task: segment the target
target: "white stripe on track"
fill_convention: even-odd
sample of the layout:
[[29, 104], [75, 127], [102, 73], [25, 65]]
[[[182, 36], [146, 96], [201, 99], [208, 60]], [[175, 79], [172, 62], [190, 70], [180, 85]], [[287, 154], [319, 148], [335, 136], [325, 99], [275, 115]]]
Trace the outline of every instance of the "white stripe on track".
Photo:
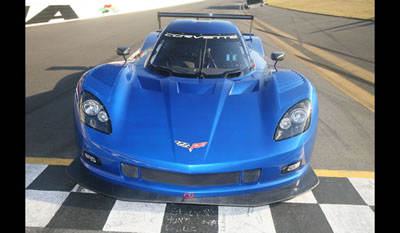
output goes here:
[[218, 213], [219, 213], [218, 220], [218, 225], [219, 233], [241, 233], [245, 232], [260, 233], [276, 233], [269, 205], [265, 206], [257, 207], [239, 207], [219, 206]]
[[113, 231], [136, 232], [161, 232], [161, 230], [166, 204], [152, 203], [131, 202], [121, 201], [117, 200], [114, 205], [103, 228], [103, 231]]

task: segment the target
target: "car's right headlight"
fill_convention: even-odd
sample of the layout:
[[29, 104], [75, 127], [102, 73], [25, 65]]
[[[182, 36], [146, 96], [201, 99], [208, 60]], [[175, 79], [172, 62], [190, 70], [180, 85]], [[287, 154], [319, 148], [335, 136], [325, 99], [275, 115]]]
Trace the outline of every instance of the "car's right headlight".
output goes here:
[[92, 128], [107, 134], [109, 134], [112, 132], [111, 123], [108, 113], [101, 101], [92, 94], [90, 92], [84, 91], [81, 96], [79, 104], [80, 114], [80, 118], [81, 122]]
[[311, 114], [312, 110], [311, 103], [309, 99], [305, 99], [297, 103], [287, 110], [279, 122], [276, 128], [274, 136], [274, 140], [278, 141], [296, 136], [306, 131], [309, 127], [311, 118]]

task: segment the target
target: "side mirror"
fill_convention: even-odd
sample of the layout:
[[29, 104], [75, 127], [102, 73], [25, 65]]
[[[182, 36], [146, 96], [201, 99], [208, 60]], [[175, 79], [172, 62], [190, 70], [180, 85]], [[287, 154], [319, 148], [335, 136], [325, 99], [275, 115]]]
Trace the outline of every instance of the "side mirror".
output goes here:
[[127, 62], [126, 56], [130, 54], [130, 48], [128, 47], [118, 46], [116, 51], [117, 55], [125, 57], [124, 58], [126, 63], [126, 60]]
[[284, 52], [272, 52], [271, 55], [271, 59], [275, 61], [280, 61], [284, 60], [285, 54]]
[[280, 61], [284, 60], [285, 54], [284, 52], [272, 52], [271, 54], [271, 58], [274, 62], [275, 60], [274, 67], [277, 72], [277, 70], [276, 65], [278, 61]]

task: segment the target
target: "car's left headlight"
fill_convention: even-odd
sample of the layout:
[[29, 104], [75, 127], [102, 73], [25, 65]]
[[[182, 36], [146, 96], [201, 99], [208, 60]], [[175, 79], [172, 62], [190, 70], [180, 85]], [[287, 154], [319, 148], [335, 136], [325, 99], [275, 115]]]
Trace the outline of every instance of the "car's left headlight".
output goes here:
[[90, 92], [84, 91], [81, 96], [79, 104], [80, 114], [80, 118], [81, 122], [92, 128], [107, 134], [109, 134], [112, 132], [111, 123], [108, 113], [101, 101], [92, 94]]
[[280, 120], [276, 128], [274, 136], [274, 140], [278, 141], [296, 136], [306, 131], [309, 127], [311, 118], [311, 114], [312, 110], [311, 103], [309, 99], [305, 99], [293, 105], [291, 108], [289, 108]]

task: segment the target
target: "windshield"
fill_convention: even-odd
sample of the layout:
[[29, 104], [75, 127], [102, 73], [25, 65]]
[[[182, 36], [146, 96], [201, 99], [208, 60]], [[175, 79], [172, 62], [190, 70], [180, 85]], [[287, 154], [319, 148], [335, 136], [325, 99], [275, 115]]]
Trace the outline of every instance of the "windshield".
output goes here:
[[158, 73], [178, 76], [198, 78], [218, 78], [222, 77], [229, 78], [237, 77], [249, 72], [250, 68], [250, 64], [243, 45], [237, 34], [223, 35], [213, 35], [187, 34], [166, 32], [162, 38], [155, 47], [149, 61], [150, 67], [152, 70]]

